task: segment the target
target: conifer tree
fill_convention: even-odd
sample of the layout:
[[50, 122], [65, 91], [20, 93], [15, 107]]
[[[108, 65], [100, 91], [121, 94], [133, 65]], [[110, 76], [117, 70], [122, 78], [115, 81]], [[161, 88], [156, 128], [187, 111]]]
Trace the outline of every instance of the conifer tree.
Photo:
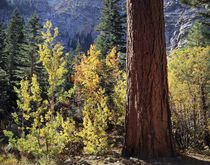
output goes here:
[[[20, 113], [11, 113], [15, 123], [19, 126], [18, 129], [22, 132], [21, 138], [17, 138], [13, 136], [13, 132], [5, 130], [3, 131], [5, 135], [9, 138], [9, 143], [11, 147], [17, 149], [21, 154], [26, 155], [31, 154], [36, 157], [46, 156], [53, 157], [61, 153], [67, 144], [77, 140], [75, 135], [76, 133], [73, 121], [68, 119], [65, 122], [62, 116], [59, 112], [55, 113], [55, 105], [59, 102], [64, 100], [65, 98], [73, 93], [72, 89], [64, 92], [60, 87], [64, 82], [65, 79], [64, 74], [66, 73], [65, 64], [66, 66], [65, 58], [68, 54], [64, 55], [62, 50], [65, 48], [60, 45], [60, 43], [54, 44], [54, 40], [58, 34], [58, 30], [57, 26], [54, 30], [54, 34], [51, 34], [52, 23], [48, 21], [44, 27], [45, 31], [42, 32], [42, 36], [45, 42], [39, 45], [39, 49], [40, 59], [47, 71], [48, 75], [48, 80], [49, 86], [47, 96], [48, 94], [48, 99], [41, 98], [41, 90], [38, 82], [37, 81], [37, 76], [33, 75], [31, 83], [27, 80], [21, 80], [19, 89], [15, 87], [14, 88], [18, 96], [17, 103]], [[30, 125], [26, 124], [31, 121]], [[58, 132], [61, 128], [62, 132]]]
[[5, 29], [3, 25], [0, 25], [0, 92], [1, 90], [0, 99], [0, 116], [4, 117], [4, 115], [6, 115], [7, 104], [8, 98], [7, 94], [8, 90], [8, 76], [5, 69], [6, 69], [6, 60], [4, 51], [5, 47], [5, 38], [6, 34], [5, 33]]
[[125, 122], [126, 131], [123, 151], [123, 155], [130, 158], [131, 156], [138, 157], [142, 159], [150, 159], [173, 156], [174, 151], [170, 123], [170, 113], [168, 93], [167, 72], [167, 64], [165, 43], [164, 30], [164, 10], [163, 6], [164, 4], [163, 0], [149, 0], [145, 1], [133, 0], [127, 0], [127, 23], [128, 27], [127, 44], [127, 100], [127, 106]]
[[40, 24], [40, 20], [36, 13], [34, 13], [32, 17], [29, 19], [28, 24], [29, 32], [28, 36], [29, 42], [29, 52], [30, 58], [29, 56], [30, 66], [30, 79], [32, 78], [33, 74], [36, 74], [37, 76], [38, 82], [39, 82], [42, 89], [44, 89], [47, 84], [46, 85], [47, 79], [46, 71], [44, 68], [41, 61], [39, 59], [39, 53], [38, 55], [39, 46], [43, 41], [41, 35], [42, 25]]
[[72, 38], [70, 47], [71, 47], [74, 51], [77, 47], [79, 41], [80, 47], [80, 48], [83, 52], [87, 52], [88, 51], [91, 44], [93, 44], [93, 38], [91, 32], [86, 35], [86, 34], [83, 33], [85, 32], [79, 32], [81, 33], [76, 33], [76, 35]]
[[5, 70], [3, 70], [0, 66], [0, 92], [1, 90], [0, 99], [0, 117], [1, 115], [0, 119], [4, 119], [1, 117], [4, 117], [4, 115], [9, 115], [7, 114], [8, 100], [8, 76]]
[[10, 101], [11, 101], [10, 106], [15, 105], [16, 96], [13, 89], [14, 86], [18, 86], [21, 79], [26, 75], [27, 71], [28, 64], [27, 55], [28, 55], [27, 50], [25, 35], [24, 18], [20, 16], [20, 15], [17, 9], [15, 9], [12, 14], [11, 18], [8, 24], [8, 26], [6, 38], [6, 45], [5, 52], [8, 60], [7, 61], [7, 67], [6, 69], [9, 77], [9, 81]]
[[203, 28], [205, 28], [201, 22], [195, 21], [193, 26], [191, 30], [188, 33], [187, 39], [188, 43], [187, 41], [187, 46], [192, 47], [197, 47], [199, 46], [204, 47], [208, 45], [210, 45], [210, 39], [206, 37], [205, 33], [205, 29]]
[[112, 48], [116, 46], [119, 52], [120, 51], [121, 53], [125, 53], [125, 16], [122, 11], [122, 9], [120, 5], [121, 0], [103, 0], [104, 9], [103, 7], [101, 10], [102, 17], [100, 20], [100, 24], [98, 25], [98, 29], [99, 33], [100, 33], [95, 41], [96, 46], [97, 50], [100, 50], [103, 57], [104, 57], [110, 52]]
[[81, 54], [82, 52], [81, 44], [80, 43], [79, 38], [77, 41], [77, 45], [75, 50], [74, 53], [76, 56]]
[[[210, 21], [209, 23], [210, 15], [210, 2], [207, 0], [181, 0], [181, 3], [187, 5], [188, 5], [194, 8], [197, 8], [197, 11], [201, 17], [198, 21], [195, 22], [193, 26], [193, 29], [189, 32], [188, 39], [189, 46], [206, 46], [210, 44]], [[198, 41], [199, 43], [201, 45], [198, 45]], [[196, 44], [194, 43], [197, 42]], [[203, 10], [200, 10], [201, 9]]]
[[5, 36], [6, 38], [5, 27], [4, 26], [0, 24], [0, 67], [5, 70], [6, 69], [6, 65], [5, 65], [7, 60], [6, 59], [5, 54], [4, 50], [5, 52]]

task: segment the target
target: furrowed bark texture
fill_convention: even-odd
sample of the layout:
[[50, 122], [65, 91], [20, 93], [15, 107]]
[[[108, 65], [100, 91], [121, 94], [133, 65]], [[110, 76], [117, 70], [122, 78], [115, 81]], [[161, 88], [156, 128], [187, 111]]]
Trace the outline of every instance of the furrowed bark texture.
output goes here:
[[163, 0], [127, 0], [127, 104], [126, 127], [126, 131], [125, 142], [123, 152], [123, 156], [132, 156], [144, 159], [173, 156], [173, 150], [170, 121], [170, 113], [168, 95], [167, 70], [166, 50], [165, 46], [164, 25], [163, 4]]

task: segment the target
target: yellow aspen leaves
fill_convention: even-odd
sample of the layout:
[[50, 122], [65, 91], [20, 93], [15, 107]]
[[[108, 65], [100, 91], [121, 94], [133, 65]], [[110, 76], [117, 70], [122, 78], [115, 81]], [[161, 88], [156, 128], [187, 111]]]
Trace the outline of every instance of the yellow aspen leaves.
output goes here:
[[[108, 141], [107, 143], [108, 136], [105, 130], [107, 129], [107, 122], [112, 120], [114, 112], [114, 109], [109, 109], [112, 107], [108, 105], [108, 100], [115, 95], [109, 95], [106, 88], [103, 88], [111, 84], [115, 84], [121, 76], [122, 71], [120, 71], [119, 66], [119, 57], [120, 53], [117, 53], [116, 48], [113, 48], [111, 52], [107, 56], [105, 62], [104, 62], [99, 58], [100, 52], [95, 50], [95, 46], [91, 45], [90, 49], [87, 54], [88, 55], [83, 55], [79, 64], [76, 64], [75, 69], [76, 71], [74, 79], [75, 83], [80, 90], [84, 98], [83, 119], [83, 124], [84, 128], [81, 133], [85, 146], [84, 148], [85, 152], [93, 154], [102, 154], [107, 152], [109, 148]], [[122, 103], [124, 104], [125, 99]]]
[[[31, 82], [30, 84], [28, 80], [21, 80], [20, 85], [20, 89], [14, 87], [18, 97], [17, 103], [21, 113], [21, 118], [14, 112], [13, 117], [16, 123], [21, 126], [22, 133], [22, 137], [16, 140], [9, 131], [4, 133], [9, 137], [9, 139], [11, 146], [26, 154], [32, 154], [38, 157], [44, 155], [52, 156], [58, 154], [62, 152], [66, 144], [75, 140], [74, 136], [76, 136], [74, 126], [74, 122], [71, 120], [64, 121], [63, 118], [58, 111], [56, 115], [53, 114], [55, 105], [61, 97], [64, 101], [64, 97], [71, 94], [75, 90], [71, 89], [65, 92], [60, 86], [64, 83], [65, 79], [64, 74], [68, 71], [65, 67], [66, 63], [65, 58], [68, 54], [63, 55], [63, 48], [59, 42], [55, 46], [53, 41], [58, 34], [58, 28], [54, 28], [54, 34], [51, 34], [52, 23], [48, 21], [44, 27], [45, 29], [42, 35], [44, 42], [39, 48], [40, 60], [44, 66], [48, 73], [48, 82], [49, 86], [47, 95], [47, 99], [43, 100], [41, 96], [42, 92], [39, 85], [37, 81], [37, 76], [33, 75]], [[31, 123], [31, 127], [25, 126], [25, 121], [29, 121], [29, 119]], [[26, 136], [25, 132], [26, 130], [30, 132]], [[59, 129], [64, 130], [59, 133]]]
[[198, 129], [196, 125], [200, 122], [198, 117], [194, 117], [200, 113], [199, 112], [202, 108], [201, 89], [202, 87], [206, 88], [209, 83], [209, 64], [210, 46], [205, 47], [196, 47], [179, 50], [172, 51], [168, 60], [168, 80], [169, 84], [170, 98], [172, 112], [172, 122], [178, 122], [182, 117], [184, 121], [191, 117], [194, 118], [194, 123], [189, 123], [194, 126], [197, 132], [195, 133], [199, 134]]

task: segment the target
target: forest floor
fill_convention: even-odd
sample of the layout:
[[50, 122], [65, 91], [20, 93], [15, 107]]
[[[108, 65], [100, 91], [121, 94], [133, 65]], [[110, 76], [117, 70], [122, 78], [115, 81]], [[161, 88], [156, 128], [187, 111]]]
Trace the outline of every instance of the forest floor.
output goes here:
[[205, 153], [200, 154], [192, 151], [191, 152], [187, 152], [181, 153], [176, 156], [172, 158], [165, 158], [153, 160], [142, 160], [135, 158], [129, 157], [131, 158], [125, 158], [121, 157], [120, 152], [121, 154], [121, 148], [113, 148], [113, 153], [109, 155], [101, 156], [90, 156], [86, 155], [80, 156], [75, 156], [77, 157], [67, 159], [63, 164], [74, 165], [209, 165], [210, 163], [210, 155], [204, 154]]
[[118, 128], [119, 129], [114, 129], [109, 132], [108, 131], [110, 141], [115, 141], [114, 146], [110, 149], [110, 153], [102, 156], [84, 155], [77, 156], [71, 157], [66, 157], [64, 161], [60, 163], [60, 165], [64, 164], [64, 163], [68, 165], [210, 165], [210, 151], [206, 151], [206, 152], [202, 151], [200, 152], [192, 150], [192, 151], [186, 150], [188, 151], [181, 152], [177, 154], [173, 157], [171, 158], [165, 158], [153, 160], [143, 160], [131, 157], [129, 158], [125, 158], [121, 156], [121, 152], [123, 147], [124, 135], [122, 134], [124, 134], [122, 129]]
[[[114, 129], [109, 132], [109, 135], [110, 143], [114, 142], [114, 144], [111, 149], [110, 147], [110, 151], [108, 154], [101, 156], [97, 156], [82, 154], [80, 151], [77, 155], [76, 153], [77, 156], [70, 155], [67, 153], [63, 154], [56, 159], [58, 160], [53, 162], [55, 163], [41, 163], [33, 162], [35, 161], [23, 163], [16, 157], [18, 161], [13, 162], [9, 163], [1, 163], [2, 162], [0, 159], [0, 165], [36, 165], [40, 164], [55, 165], [55, 164], [62, 165], [210, 165], [210, 151], [202, 151], [200, 152], [191, 150], [191, 151], [188, 150], [184, 152], [182, 152], [171, 158], [165, 158], [153, 160], [143, 160], [135, 158], [129, 157], [131, 158], [122, 158], [121, 153], [123, 145], [123, 139], [124, 135], [123, 131], [118, 132], [121, 129]], [[0, 152], [0, 157], [1, 159], [1, 154], [5, 154], [4, 159], [11, 159], [11, 153], [6, 153]], [[1, 148], [1, 151], [3, 151], [3, 148]], [[8, 162], [9, 161], [5, 161], [4, 162]], [[71, 148], [74, 150], [76, 149]], [[118, 135], [120, 134], [121, 136]]]

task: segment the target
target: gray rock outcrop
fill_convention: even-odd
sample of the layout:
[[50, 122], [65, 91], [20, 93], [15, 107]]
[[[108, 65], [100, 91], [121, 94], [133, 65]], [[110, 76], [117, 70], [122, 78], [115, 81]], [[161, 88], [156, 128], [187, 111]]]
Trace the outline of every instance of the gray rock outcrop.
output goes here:
[[[39, 16], [44, 24], [47, 19], [53, 22], [53, 25], [59, 27], [59, 36], [58, 40], [61, 41], [64, 46], [69, 49], [70, 43], [76, 32], [81, 32], [88, 33], [92, 32], [94, 38], [97, 36], [96, 29], [99, 23], [100, 13], [100, 8], [103, 7], [102, 0], [28, 0], [28, 2], [20, 0], [13, 0], [13, 5], [10, 0], [3, 0], [8, 1], [8, 5], [2, 6], [0, 8], [0, 20], [3, 20], [4, 22], [8, 22], [11, 12], [16, 6], [27, 19], [32, 15], [35, 10]], [[188, 30], [192, 27], [193, 22], [196, 17], [196, 11], [190, 8], [180, 5], [179, 0], [165, 0], [164, 3], [166, 40], [167, 50], [171, 50], [180, 47], [186, 43], [184, 39], [186, 35]]]

